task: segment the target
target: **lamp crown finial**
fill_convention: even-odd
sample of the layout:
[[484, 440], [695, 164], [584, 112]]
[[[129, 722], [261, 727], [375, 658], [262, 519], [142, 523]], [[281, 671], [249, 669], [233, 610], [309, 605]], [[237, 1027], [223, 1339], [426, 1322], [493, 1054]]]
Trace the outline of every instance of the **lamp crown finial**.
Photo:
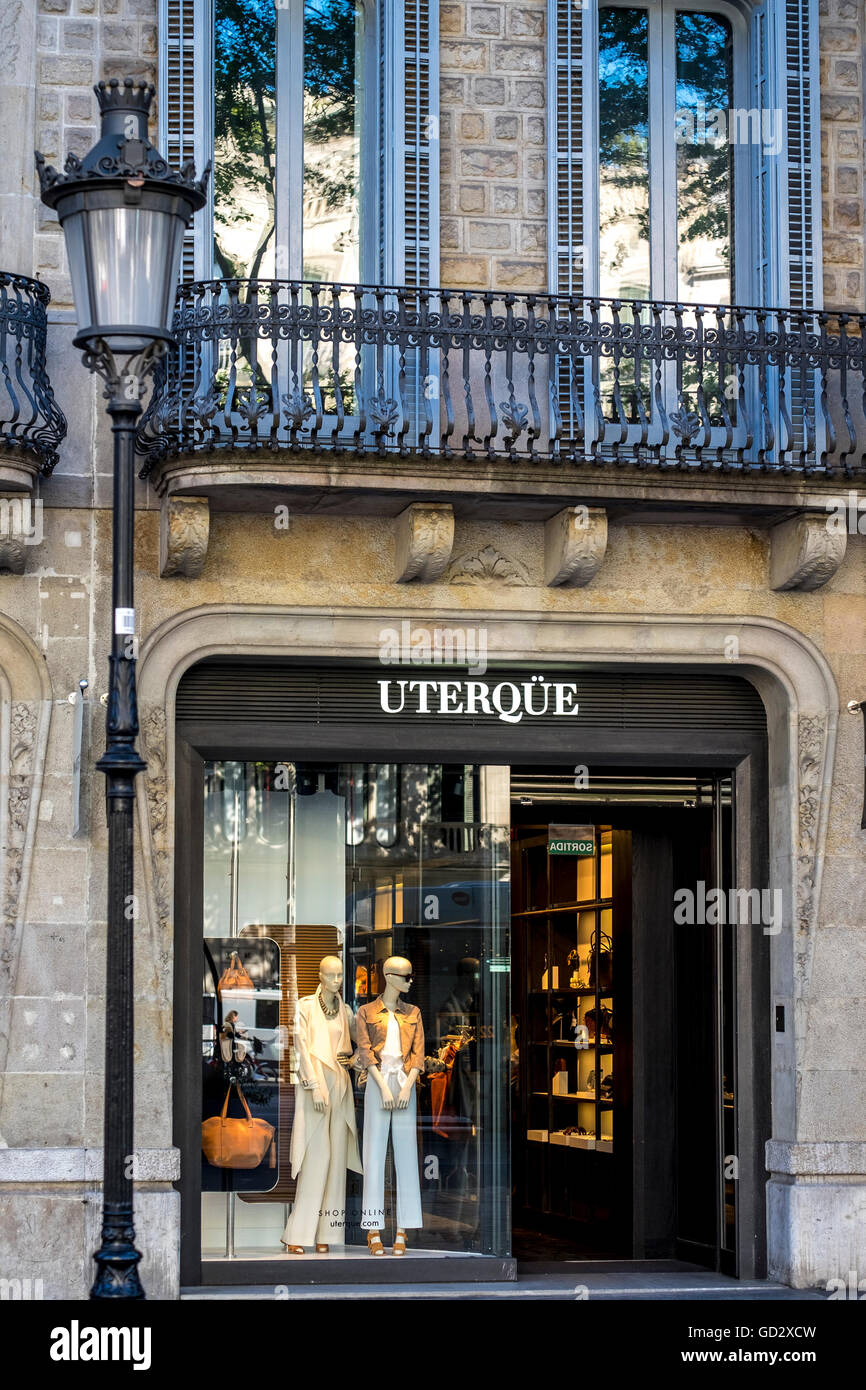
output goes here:
[[127, 77], [121, 80], [115, 77], [108, 80], [100, 80], [93, 88], [97, 98], [101, 115], [113, 111], [124, 110], [148, 113], [155, 91], [154, 85], [146, 80]]

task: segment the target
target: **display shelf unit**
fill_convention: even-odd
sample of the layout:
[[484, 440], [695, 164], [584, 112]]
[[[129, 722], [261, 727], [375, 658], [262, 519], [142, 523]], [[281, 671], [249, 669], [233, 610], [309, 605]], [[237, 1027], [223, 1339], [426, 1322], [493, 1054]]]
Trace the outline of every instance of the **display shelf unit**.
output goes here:
[[[617, 979], [619, 967], [630, 969], [629, 923], [620, 922], [618, 913], [630, 915], [629, 893], [616, 890], [630, 872], [627, 837], [603, 824], [595, 825], [594, 853], [579, 858], [549, 854], [547, 826], [521, 826], [515, 836], [512, 872], [515, 939], [515, 1002], [519, 1011], [519, 1109], [514, 1122], [522, 1127], [523, 1159], [518, 1179], [519, 1201], [524, 1210], [592, 1224], [603, 1224], [612, 1206], [619, 1144], [628, 1148], [629, 1127], [626, 1122], [621, 1142], [620, 1110], [628, 1085], [621, 1086]], [[627, 1044], [621, 1057], [630, 1058]], [[619, 950], [621, 927], [624, 950]]]

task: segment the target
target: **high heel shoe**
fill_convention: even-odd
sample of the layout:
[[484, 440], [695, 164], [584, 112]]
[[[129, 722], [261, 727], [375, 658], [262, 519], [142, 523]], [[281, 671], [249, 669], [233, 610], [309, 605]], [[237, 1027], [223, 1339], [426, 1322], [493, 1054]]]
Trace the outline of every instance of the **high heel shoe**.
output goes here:
[[368, 1249], [371, 1255], [376, 1256], [384, 1255], [385, 1254], [380, 1231], [376, 1230], [370, 1230], [367, 1234]]
[[304, 1247], [289, 1244], [281, 1239], [281, 1243], [285, 1248], [287, 1254], [294, 1255], [301, 1255], [305, 1253]]
[[393, 1256], [404, 1256], [406, 1253], [406, 1232], [402, 1230], [398, 1230], [396, 1234], [392, 1252]]
[[317, 1253], [328, 1253], [329, 1249], [328, 1244], [322, 1243], [317, 1243], [315, 1248]]

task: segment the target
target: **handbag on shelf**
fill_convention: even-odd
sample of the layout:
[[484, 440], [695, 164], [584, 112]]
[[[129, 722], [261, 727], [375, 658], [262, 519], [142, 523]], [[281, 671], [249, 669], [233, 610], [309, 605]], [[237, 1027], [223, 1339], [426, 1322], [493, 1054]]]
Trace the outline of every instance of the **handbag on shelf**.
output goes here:
[[605, 993], [612, 988], [612, 939], [605, 933], [593, 932], [591, 939], [592, 953], [590, 959], [590, 970], [589, 975], [590, 987], [598, 989], [600, 993]]
[[584, 1015], [584, 1022], [588, 1030], [589, 1041], [605, 1041], [612, 1042], [613, 1015], [611, 1010], [603, 1005], [597, 1012], [594, 1008], [587, 1011]]
[[274, 1127], [261, 1118], [253, 1118], [242, 1089], [238, 1083], [237, 1090], [245, 1112], [245, 1118], [228, 1117], [227, 1113], [231, 1084], [227, 1090], [221, 1113], [201, 1122], [201, 1147], [207, 1161], [216, 1168], [248, 1169], [257, 1167], [268, 1153], [270, 1168], [276, 1167]]
[[252, 979], [243, 965], [237, 952], [233, 952], [229, 966], [223, 972], [217, 986], [218, 994], [225, 990], [235, 990], [239, 989], [254, 990], [254, 985]]

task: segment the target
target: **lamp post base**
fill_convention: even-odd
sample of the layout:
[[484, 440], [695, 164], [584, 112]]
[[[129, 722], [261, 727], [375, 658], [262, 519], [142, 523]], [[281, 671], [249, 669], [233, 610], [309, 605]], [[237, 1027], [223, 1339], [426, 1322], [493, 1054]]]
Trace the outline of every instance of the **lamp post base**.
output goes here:
[[145, 1300], [145, 1294], [139, 1277], [138, 1264], [142, 1257], [133, 1245], [134, 1233], [132, 1205], [111, 1211], [107, 1208], [103, 1212], [102, 1242], [99, 1250], [94, 1256], [98, 1272], [90, 1293], [90, 1299], [122, 1299]]

